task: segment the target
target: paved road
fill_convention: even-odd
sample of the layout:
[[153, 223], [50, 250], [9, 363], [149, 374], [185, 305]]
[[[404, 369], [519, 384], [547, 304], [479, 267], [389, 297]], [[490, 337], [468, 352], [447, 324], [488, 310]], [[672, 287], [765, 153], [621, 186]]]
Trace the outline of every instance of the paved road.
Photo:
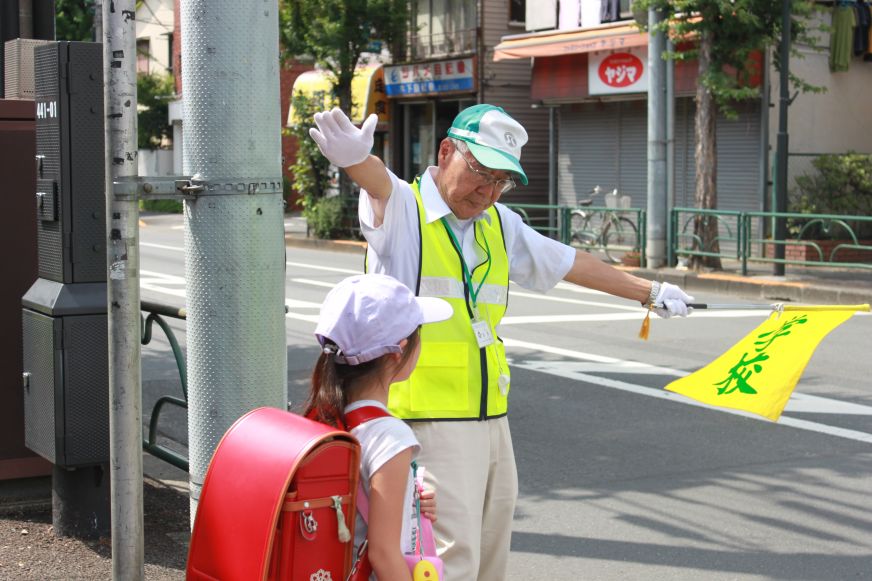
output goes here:
[[[664, 385], [712, 360], [760, 322], [762, 313], [696, 313], [684, 320], [653, 320], [650, 342], [637, 340], [641, 309], [625, 301], [562, 284], [545, 296], [514, 287], [501, 333], [510, 349], [513, 381], [511, 416], [521, 489], [513, 537], [510, 579], [742, 579], [872, 579], [872, 361], [869, 356], [870, 316], [858, 315], [828, 336], [811, 361], [783, 418], [778, 424], [698, 406], [662, 390]], [[303, 398], [310, 366], [317, 353], [312, 335], [319, 302], [333, 284], [360, 269], [359, 255], [289, 248], [287, 262], [289, 397], [293, 402]], [[183, 236], [179, 217], [152, 217], [142, 229], [142, 297], [168, 304], [184, 306]], [[179, 390], [166, 343], [160, 336], [143, 351], [144, 410], [160, 395]], [[183, 446], [187, 439], [184, 414], [169, 415], [163, 433]], [[695, 297], [706, 302], [734, 302], [736, 297], [708, 295]], [[184, 323], [173, 324], [184, 344]]]

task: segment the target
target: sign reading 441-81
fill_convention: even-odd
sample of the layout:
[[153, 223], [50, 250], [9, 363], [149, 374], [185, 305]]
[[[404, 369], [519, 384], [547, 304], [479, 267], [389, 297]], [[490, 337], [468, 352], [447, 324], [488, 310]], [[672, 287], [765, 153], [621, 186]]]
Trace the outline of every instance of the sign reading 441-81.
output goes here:
[[58, 106], [56, 100], [42, 102], [42, 101], [36, 103], [36, 115], [37, 119], [53, 119], [58, 117]]
[[589, 91], [591, 95], [603, 95], [627, 93], [646, 93], [648, 89], [647, 47], [608, 52], [591, 53], [589, 57], [588, 77], [589, 83]]

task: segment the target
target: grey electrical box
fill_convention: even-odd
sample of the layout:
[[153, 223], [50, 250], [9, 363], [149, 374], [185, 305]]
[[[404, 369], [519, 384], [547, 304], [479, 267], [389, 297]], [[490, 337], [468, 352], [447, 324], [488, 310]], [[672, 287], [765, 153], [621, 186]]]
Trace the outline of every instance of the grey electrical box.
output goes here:
[[38, 219], [39, 277], [63, 283], [106, 281], [106, 265], [105, 202], [102, 43], [63, 42], [34, 47], [37, 148], [37, 189], [34, 193]]
[[22, 315], [23, 345], [23, 368], [22, 385], [24, 392], [25, 446], [55, 464], [66, 468], [104, 463], [109, 457], [109, 409], [107, 343], [106, 286], [99, 283], [68, 285], [40, 279], [23, 298], [24, 309]]
[[33, 194], [37, 233], [38, 279], [22, 298], [23, 372], [25, 446], [59, 466], [70, 468], [105, 463], [109, 458], [108, 319], [106, 313], [105, 195], [103, 115], [102, 47], [101, 43], [61, 42], [35, 47], [36, 169], [36, 190]]

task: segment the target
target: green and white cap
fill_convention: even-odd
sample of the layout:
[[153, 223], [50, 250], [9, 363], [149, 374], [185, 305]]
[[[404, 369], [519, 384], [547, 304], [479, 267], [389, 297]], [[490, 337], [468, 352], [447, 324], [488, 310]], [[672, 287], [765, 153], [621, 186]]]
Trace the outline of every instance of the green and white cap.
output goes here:
[[467, 142], [471, 152], [479, 163], [488, 168], [516, 173], [525, 186], [529, 182], [520, 164], [521, 150], [529, 138], [523, 126], [506, 113], [502, 108], [486, 104], [480, 104], [466, 108], [457, 115], [448, 131], [448, 136]]

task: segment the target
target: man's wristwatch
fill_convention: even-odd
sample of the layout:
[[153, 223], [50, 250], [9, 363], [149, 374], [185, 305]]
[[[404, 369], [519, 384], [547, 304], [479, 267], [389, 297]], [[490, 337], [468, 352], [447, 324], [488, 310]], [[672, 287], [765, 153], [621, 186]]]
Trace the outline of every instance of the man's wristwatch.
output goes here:
[[652, 281], [652, 285], [647, 299], [644, 303], [642, 303], [644, 307], [649, 308], [653, 308], [661, 287], [661, 283], [656, 281]]

